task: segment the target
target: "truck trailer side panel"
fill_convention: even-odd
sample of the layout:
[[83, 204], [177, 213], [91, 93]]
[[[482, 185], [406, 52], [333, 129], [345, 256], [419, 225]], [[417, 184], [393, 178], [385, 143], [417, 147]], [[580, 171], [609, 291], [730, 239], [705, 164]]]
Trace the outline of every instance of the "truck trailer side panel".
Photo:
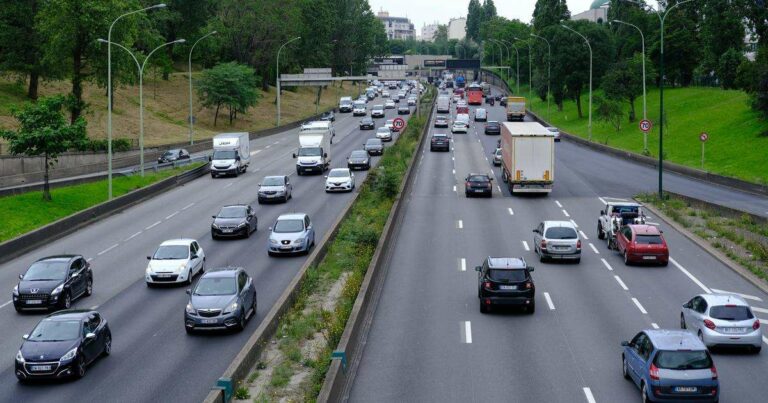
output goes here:
[[534, 122], [523, 122], [521, 123], [503, 123], [502, 128], [502, 176], [504, 181], [508, 183], [511, 193], [551, 193], [554, 181], [554, 136], [538, 123]]

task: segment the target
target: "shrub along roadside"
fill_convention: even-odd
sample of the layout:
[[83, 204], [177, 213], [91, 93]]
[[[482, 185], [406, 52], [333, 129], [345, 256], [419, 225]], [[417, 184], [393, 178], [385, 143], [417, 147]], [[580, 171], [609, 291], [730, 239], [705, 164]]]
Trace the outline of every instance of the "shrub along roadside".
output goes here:
[[[281, 320], [273, 341], [277, 346], [278, 352], [265, 350], [255, 373], [248, 377], [257, 382], [248, 382], [255, 401], [274, 401], [282, 399], [304, 401], [315, 401], [321, 388], [331, 360], [332, 349], [338, 344], [377, 244], [390, 213], [406, 171], [417, 147], [427, 117], [412, 117], [408, 126], [393, 146], [387, 148], [378, 166], [370, 171], [364, 184], [346, 219], [342, 223], [336, 237], [332, 242], [325, 257], [318, 266], [308, 270], [295, 304]], [[272, 377], [269, 381], [262, 379], [261, 372]], [[424, 100], [430, 103], [431, 91]], [[429, 112], [424, 106], [422, 116]], [[302, 380], [294, 383], [294, 377]], [[287, 383], [286, 378], [293, 379]]]

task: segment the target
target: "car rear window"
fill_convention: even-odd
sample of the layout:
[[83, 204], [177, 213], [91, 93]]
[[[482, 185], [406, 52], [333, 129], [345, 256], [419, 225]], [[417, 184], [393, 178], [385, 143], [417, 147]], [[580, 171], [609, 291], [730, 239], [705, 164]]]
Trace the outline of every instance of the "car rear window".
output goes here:
[[744, 320], [753, 319], [754, 317], [749, 307], [745, 306], [712, 306], [710, 309], [710, 316], [715, 319], [725, 320], [732, 321], [740, 321]]
[[644, 244], [659, 245], [663, 243], [660, 235], [643, 235], [641, 234], [636, 236], [636, 243], [640, 244]]
[[545, 237], [549, 239], [577, 239], [578, 235], [574, 229], [565, 227], [553, 227], [546, 230]]
[[659, 369], [682, 370], [706, 369], [712, 367], [712, 361], [710, 356], [707, 352], [702, 350], [698, 351], [676, 351], [662, 350], [655, 356], [654, 363]]
[[487, 182], [489, 181], [488, 177], [479, 175], [475, 176], [470, 176], [468, 180], [470, 182]]
[[499, 282], [521, 282], [526, 280], [526, 275], [524, 270], [496, 269], [491, 269], [488, 271], [488, 275], [491, 280]]

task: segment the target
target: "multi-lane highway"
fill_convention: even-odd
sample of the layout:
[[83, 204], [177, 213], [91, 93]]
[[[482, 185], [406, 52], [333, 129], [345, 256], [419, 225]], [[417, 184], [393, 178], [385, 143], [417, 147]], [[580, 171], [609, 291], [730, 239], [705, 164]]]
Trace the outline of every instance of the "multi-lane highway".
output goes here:
[[[670, 246], [671, 262], [668, 267], [625, 266], [621, 258], [596, 237], [596, 220], [605, 200], [612, 198], [628, 199], [638, 192], [653, 191], [655, 183], [647, 168], [562, 141], [556, 144], [555, 190], [547, 197], [512, 197], [500, 182], [501, 174], [489, 162], [499, 137], [483, 135], [483, 123], [473, 123], [469, 134], [454, 134], [451, 153], [425, 151], [418, 157], [413, 190], [406, 198], [405, 215], [395, 237], [382, 291], [348, 399], [353, 402], [479, 402], [498, 401], [521, 402], [621, 402], [641, 400], [639, 390], [621, 376], [621, 341], [630, 339], [640, 330], [650, 328], [679, 329], [680, 306], [698, 293], [729, 291], [744, 294], [758, 316], [768, 324], [768, 297], [673, 229], [653, 217], [649, 221], [659, 223]], [[478, 308], [476, 265], [488, 256], [523, 256], [535, 269], [537, 311], [531, 316], [511, 309], [482, 315]], [[720, 376], [723, 401], [764, 401], [768, 395], [768, 384], [755, 378], [768, 372], [768, 355], [716, 352], [713, 357]], [[532, 249], [532, 230], [541, 220], [571, 220], [578, 225], [584, 243], [581, 264], [540, 263]], [[467, 199], [463, 192], [463, 178], [468, 172], [493, 172], [502, 188], [496, 188], [492, 199]], [[724, 188], [670, 175], [666, 183], [672, 191], [723, 196]], [[490, 119], [504, 121], [503, 108], [486, 106]]]
[[[7, 295], [0, 302], [0, 356], [7, 358], [0, 367], [0, 401], [19, 402], [89, 401], [94, 402], [149, 402], [164, 401], [189, 402], [202, 400], [305, 261], [306, 257], [269, 258], [266, 252], [268, 229], [280, 213], [305, 212], [311, 216], [319, 241], [352, 197], [352, 194], [325, 194], [323, 176], [295, 176], [295, 161], [292, 157], [298, 146], [298, 128], [251, 141], [252, 163], [247, 173], [237, 177], [214, 179], [206, 176], [96, 223], [0, 266], [0, 283], [5, 284]], [[22, 341], [21, 336], [30, 332], [44, 314], [16, 314], [11, 303], [11, 289], [19, 276], [35, 259], [61, 253], [80, 253], [90, 260], [94, 273], [94, 295], [73, 303], [73, 308], [97, 308], [109, 322], [113, 337], [112, 355], [91, 365], [85, 378], [78, 381], [28, 385], [19, 384], [14, 376], [13, 359]], [[189, 336], [184, 331], [183, 316], [187, 298], [184, 287], [148, 288], [143, 281], [147, 258], [163, 240], [183, 237], [198, 239], [205, 252], [207, 268], [226, 265], [242, 265], [255, 280], [258, 296], [258, 313], [243, 332], [234, 334], [208, 334]], [[211, 215], [216, 214], [222, 205], [247, 202], [254, 206], [258, 219], [258, 231], [248, 239], [213, 241], [210, 236]], [[374, 136], [375, 131], [359, 131], [359, 119], [348, 114], [337, 114], [336, 135], [333, 141], [333, 167], [346, 167], [346, 159], [352, 150], [361, 149], [365, 140]], [[293, 197], [287, 204], [257, 205], [257, 185], [265, 175], [290, 175], [294, 186]], [[385, 119], [376, 119], [377, 127], [397, 114], [390, 108]], [[358, 184], [367, 176], [363, 171], [356, 174]], [[384, 102], [379, 97], [368, 106]]]

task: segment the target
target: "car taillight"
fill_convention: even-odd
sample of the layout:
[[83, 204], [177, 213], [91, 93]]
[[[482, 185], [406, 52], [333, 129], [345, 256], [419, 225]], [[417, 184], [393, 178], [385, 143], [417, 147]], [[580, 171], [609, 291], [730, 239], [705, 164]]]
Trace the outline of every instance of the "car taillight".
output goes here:
[[581, 240], [578, 240], [576, 244], [576, 248], [578, 249], [582, 249], [580, 248], [582, 247]]
[[758, 330], [760, 327], [760, 322], [759, 320], [755, 320], [755, 321], [752, 326], [753, 330]]
[[659, 373], [659, 369], [654, 365], [656, 364], [651, 364], [650, 368], [649, 369], [649, 373], [651, 380], [660, 380]]
[[714, 330], [716, 329], [716, 325], [710, 320], [709, 319], [705, 319], [703, 322], [706, 327], [712, 330]]
[[483, 283], [483, 287], [486, 289], [493, 289], [493, 285], [490, 281], [486, 281]]
[[711, 368], [710, 367], [711, 373], [711, 379], [714, 380], [718, 379], [718, 375], [717, 370], [714, 364], [713, 364]]
[[546, 240], [543, 240], [543, 238], [540, 242], [540, 249], [547, 249], [547, 245]]

